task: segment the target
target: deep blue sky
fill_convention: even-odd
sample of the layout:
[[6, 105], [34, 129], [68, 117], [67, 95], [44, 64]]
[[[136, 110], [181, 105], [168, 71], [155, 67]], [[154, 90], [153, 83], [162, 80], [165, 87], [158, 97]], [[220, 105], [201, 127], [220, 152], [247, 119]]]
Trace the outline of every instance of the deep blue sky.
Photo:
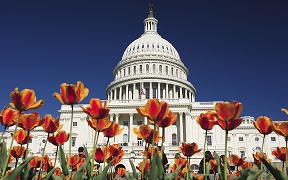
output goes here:
[[[0, 107], [8, 106], [10, 101], [10, 93], [17, 86], [20, 90], [27, 88], [35, 90], [37, 99], [44, 99], [45, 105], [38, 111], [42, 118], [47, 112], [57, 118], [61, 103], [51, 96], [53, 92], [59, 92], [60, 84], [64, 82], [74, 84], [80, 79], [90, 91], [89, 96], [81, 102], [89, 103], [90, 98], [106, 98], [105, 91], [107, 86], [114, 78], [112, 73], [113, 69], [121, 59], [124, 51], [129, 44], [143, 33], [143, 20], [147, 17], [149, 0], [111, 0], [107, 1], [85, 0], [29, 0], [25, 1], [7, 0], [0, 2], [0, 58], [1, 62]], [[161, 1], [152, 1], [154, 5], [154, 15], [158, 20], [158, 31], [160, 35], [171, 43], [178, 51], [183, 62], [189, 71], [188, 79], [197, 90], [196, 101], [209, 101], [220, 100], [229, 101], [236, 100], [243, 103], [243, 115], [250, 115], [256, 117], [263, 115], [270, 117], [274, 120], [287, 120], [288, 116], [279, 108], [288, 108], [288, 85], [287, 81], [288, 41], [288, 0], [267, 1], [263, 0], [227, 0], [223, 1], [207, 0], [181, 0], [177, 1], [165, 0]]]

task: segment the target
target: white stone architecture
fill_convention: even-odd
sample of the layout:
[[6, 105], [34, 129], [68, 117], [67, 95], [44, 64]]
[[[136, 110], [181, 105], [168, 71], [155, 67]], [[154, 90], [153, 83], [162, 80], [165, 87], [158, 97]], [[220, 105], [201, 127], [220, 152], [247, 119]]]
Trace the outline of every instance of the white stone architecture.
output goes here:
[[[123, 54], [122, 59], [114, 69], [113, 74], [115, 78], [108, 86], [106, 90], [107, 99], [110, 110], [109, 116], [111, 120], [115, 121], [124, 127], [123, 133], [108, 141], [112, 144], [115, 143], [121, 144], [125, 150], [125, 156], [121, 162], [129, 169], [130, 167], [128, 160], [131, 159], [136, 163], [142, 161], [140, 152], [144, 150], [144, 143], [133, 132], [133, 127], [138, 127], [142, 124], [149, 124], [148, 120], [137, 113], [136, 107], [144, 106], [148, 98], [158, 98], [159, 100], [168, 102], [172, 112], [177, 114], [178, 118], [175, 124], [165, 129], [165, 135], [163, 139], [166, 153], [168, 158], [172, 159], [175, 153], [179, 151], [178, 146], [182, 141], [198, 143], [199, 148], [203, 148], [205, 131], [199, 127], [196, 121], [196, 116], [208, 110], [214, 110], [214, 106], [216, 102], [199, 102], [195, 101], [196, 91], [194, 87], [188, 80], [188, 70], [183, 63], [176, 49], [166, 40], [159, 35], [157, 29], [158, 20], [153, 16], [153, 9], [150, 5], [148, 15], [144, 22], [144, 33], [127, 47]], [[261, 150], [263, 136], [255, 129], [252, 123], [255, 118], [247, 116], [238, 128], [229, 132], [228, 143], [228, 153], [241, 155], [249, 161], [253, 161], [252, 153]], [[79, 106], [88, 106], [88, 104], [80, 104], [74, 107], [74, 111], [72, 141], [72, 152], [77, 153], [78, 147], [84, 145], [91, 151], [93, 144], [94, 130], [89, 127], [86, 121], [87, 116]], [[224, 154], [224, 144], [225, 132], [216, 125], [208, 134], [206, 148], [212, 152], [216, 151], [219, 155]], [[285, 144], [284, 138], [273, 133], [266, 136], [264, 151], [268, 153], [268, 158], [277, 161], [270, 153], [272, 149]], [[29, 146], [31, 154], [39, 154], [44, 145], [47, 134], [42, 132], [40, 129], [32, 132], [34, 137]], [[69, 133], [69, 124], [71, 120], [71, 110], [70, 106], [62, 105], [59, 111], [62, 125], [64, 123], [64, 129]], [[195, 169], [203, 156], [203, 152], [193, 155], [191, 163]], [[53, 145], [48, 145], [46, 149], [47, 153], [53, 155], [56, 149]], [[11, 140], [10, 133], [14, 127], [12, 127], [4, 136], [9, 144]], [[102, 136], [100, 136], [98, 145], [106, 145], [107, 139]], [[68, 150], [68, 142], [64, 147], [65, 152]]]

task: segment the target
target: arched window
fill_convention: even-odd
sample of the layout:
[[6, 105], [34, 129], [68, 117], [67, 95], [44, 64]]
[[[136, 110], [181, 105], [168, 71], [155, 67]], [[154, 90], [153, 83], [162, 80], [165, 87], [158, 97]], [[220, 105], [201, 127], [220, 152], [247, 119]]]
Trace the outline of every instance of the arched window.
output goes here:
[[129, 135], [125, 134], [123, 136], [123, 146], [128, 146], [128, 136]]
[[166, 66], [165, 69], [165, 73], [168, 74], [168, 66]]
[[156, 98], [157, 93], [157, 89], [155, 88], [153, 88], [153, 98]]
[[171, 71], [172, 77], [174, 75], [173, 71], [173, 67], [171, 67]]
[[149, 66], [150, 65], [146, 64], [146, 73], [149, 73]]
[[130, 75], [130, 67], [128, 67], [128, 75]]
[[153, 64], [153, 73], [157, 72], [156, 71], [156, 66], [157, 65]]
[[136, 66], [134, 66], [134, 69], [133, 72], [134, 70], [133, 74], [136, 74]]
[[139, 69], [141, 70], [139, 70], [141, 74], [142, 72], [142, 65], [140, 65]]
[[162, 65], [159, 65], [159, 73], [162, 74]]
[[149, 92], [150, 89], [149, 88], [145, 88], [145, 98], [147, 99], [151, 98], [149, 97], [150, 95], [150, 90]]
[[177, 146], [177, 136], [174, 132], [172, 135], [172, 146]]

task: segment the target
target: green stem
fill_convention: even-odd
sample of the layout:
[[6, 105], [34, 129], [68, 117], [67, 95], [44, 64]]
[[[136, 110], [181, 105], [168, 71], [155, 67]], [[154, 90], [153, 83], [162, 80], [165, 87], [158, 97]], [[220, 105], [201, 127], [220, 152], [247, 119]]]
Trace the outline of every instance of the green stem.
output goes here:
[[225, 150], [224, 155], [225, 159], [224, 164], [224, 180], [227, 180], [228, 179], [227, 174], [227, 146], [228, 142], [227, 144], [228, 138], [228, 123], [226, 120], [225, 124], [226, 122], [225, 135]]
[[73, 118], [73, 113], [74, 115], [73, 110], [73, 103], [71, 106], [71, 115], [70, 126], [69, 141], [69, 149], [68, 160], [67, 167], [69, 171], [69, 168], [71, 159], [71, 155], [72, 141], [72, 132]]
[[[265, 133], [263, 137], [261, 152], [261, 155], [263, 155], [263, 154], [264, 150], [263, 152], [265, 139]], [[261, 160], [260, 168], [262, 172], [263, 169], [263, 162]], [[261, 180], [263, 179], [263, 173], [261, 173]]]
[[[95, 158], [95, 154], [97, 146], [99, 135], [99, 131], [95, 131], [94, 138], [93, 150], [92, 155], [93, 155], [92, 162], [91, 167], [92, 165], [91, 172], [91, 177], [93, 174], [94, 164]], [[98, 122], [96, 119], [97, 123], [98, 123]]]
[[104, 153], [104, 168], [106, 165], [106, 157], [108, 149], [109, 139], [109, 137], [106, 144], [106, 151]]
[[288, 148], [287, 150], [288, 137], [285, 137], [286, 145], [286, 173], [288, 176]]
[[203, 171], [205, 180], [207, 179], [206, 174], [206, 150], [207, 136], [207, 130], [205, 131], [204, 144], [204, 148], [203, 152], [204, 150], [203, 157]]
[[0, 138], [0, 141], [1, 143], [4, 135], [5, 130], [6, 131], [7, 126], [5, 126]]
[[7, 155], [6, 159], [3, 169], [2, 173], [1, 180], [3, 179], [6, 172], [7, 167], [10, 154], [11, 154], [11, 150], [13, 145], [13, 140], [15, 139], [15, 135], [17, 131], [17, 128], [19, 123], [21, 111], [19, 111], [17, 123], [16, 122], [15, 128], [13, 134], [13, 136], [11, 140], [10, 147], [8, 150], [8, 157]]
[[56, 150], [54, 164], [54, 168], [56, 166], [56, 162], [58, 153], [58, 148], [59, 146], [57, 144]]
[[160, 155], [161, 153], [161, 159], [162, 161], [163, 153], [164, 144], [163, 140], [165, 132], [165, 128], [161, 128], [164, 129], [162, 131], [162, 135], [161, 148]]
[[151, 157], [151, 161], [152, 163], [154, 152], [154, 143], [156, 128], [156, 121], [154, 121], [153, 131], [152, 142], [152, 150]]
[[48, 139], [50, 133], [48, 133], [47, 138], [45, 142], [44, 147], [42, 150], [41, 155], [41, 160], [39, 170], [38, 176], [38, 180], [40, 180], [40, 177], [42, 176], [40, 176], [42, 172], [42, 168], [43, 164], [44, 154], [46, 147]]
[[190, 158], [192, 157], [187, 157], [188, 161], [187, 174], [186, 178], [187, 176], [187, 180], [189, 179], [190, 165]]

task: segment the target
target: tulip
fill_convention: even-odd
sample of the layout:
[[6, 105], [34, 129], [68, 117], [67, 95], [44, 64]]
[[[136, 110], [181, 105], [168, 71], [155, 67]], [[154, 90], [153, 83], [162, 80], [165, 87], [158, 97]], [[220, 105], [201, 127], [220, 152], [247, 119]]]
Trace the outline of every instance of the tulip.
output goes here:
[[124, 129], [125, 128], [121, 128], [120, 130], [120, 125], [118, 123], [114, 122], [112, 122], [110, 126], [106, 129], [103, 131], [104, 136], [109, 138], [114, 137], [117, 135], [121, 134]]
[[187, 157], [190, 157], [197, 153], [201, 151], [203, 149], [198, 149], [198, 145], [197, 144], [193, 142], [194, 143], [190, 143], [182, 142], [182, 146], [179, 146], [179, 149], [182, 154]]
[[110, 110], [110, 109], [107, 108], [107, 101], [105, 101], [103, 107], [102, 105], [102, 101], [101, 103], [100, 99], [96, 98], [92, 98], [91, 100], [90, 98], [90, 107], [84, 108], [86, 107], [81, 106], [81, 107], [83, 111], [84, 112], [94, 119], [98, 120], [101, 119], [105, 118], [108, 114]]
[[256, 119], [257, 120], [253, 122], [254, 127], [259, 131], [259, 133], [266, 135], [271, 133], [272, 131], [273, 124], [272, 119], [267, 117], [268, 116], [260, 116]]
[[60, 130], [63, 126], [63, 125], [64, 124], [60, 125], [60, 119], [59, 117], [55, 119], [53, 118], [51, 114], [46, 114], [44, 118], [42, 119], [43, 123], [42, 126], [44, 131], [48, 133], [53, 133]]

